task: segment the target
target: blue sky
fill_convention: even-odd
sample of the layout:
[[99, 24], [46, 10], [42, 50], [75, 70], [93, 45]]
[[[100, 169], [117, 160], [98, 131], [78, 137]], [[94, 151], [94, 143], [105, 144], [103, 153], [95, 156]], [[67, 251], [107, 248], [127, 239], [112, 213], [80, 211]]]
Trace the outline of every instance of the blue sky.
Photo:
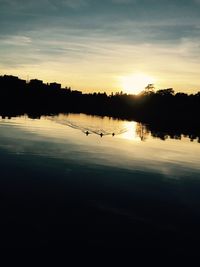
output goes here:
[[131, 85], [134, 91], [138, 85], [138, 77], [146, 83], [154, 81], [156, 88], [174, 87], [178, 91], [195, 92], [200, 90], [200, 0], [167, 0], [104, 0], [100, 1], [90, 0], [42, 0], [38, 1], [26, 0], [0, 0], [0, 74], [10, 74], [17, 75], [23, 78], [38, 78], [49, 82], [54, 81], [61, 82], [63, 86], [68, 85], [74, 88], [86, 91], [106, 91], [131, 90]]

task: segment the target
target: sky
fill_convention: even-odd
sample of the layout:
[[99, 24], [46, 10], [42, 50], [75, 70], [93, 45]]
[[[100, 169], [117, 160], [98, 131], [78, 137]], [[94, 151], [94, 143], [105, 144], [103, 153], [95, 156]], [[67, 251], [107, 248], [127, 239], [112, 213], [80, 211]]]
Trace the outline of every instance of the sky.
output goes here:
[[68, 86], [86, 92], [100, 91], [109, 93], [123, 90], [124, 92], [135, 93], [142, 89], [149, 83], [154, 83], [156, 89], [173, 87], [177, 91], [192, 93], [200, 91], [200, 0], [92, 0], [0, 0], [0, 75], [9, 74], [18, 76], [24, 79], [31, 79], [36, 78], [41, 79], [45, 82], [56, 82], [61, 83], [63, 87]]

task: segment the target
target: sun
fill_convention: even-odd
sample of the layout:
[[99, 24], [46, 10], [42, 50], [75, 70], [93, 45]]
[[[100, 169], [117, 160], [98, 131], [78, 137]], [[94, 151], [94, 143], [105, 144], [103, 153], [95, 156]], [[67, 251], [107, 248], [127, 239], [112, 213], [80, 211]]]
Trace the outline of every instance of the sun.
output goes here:
[[142, 73], [131, 74], [133, 75], [124, 76], [120, 77], [120, 81], [123, 91], [130, 94], [137, 94], [141, 92], [148, 84], [153, 84], [155, 83], [155, 79], [152, 77]]

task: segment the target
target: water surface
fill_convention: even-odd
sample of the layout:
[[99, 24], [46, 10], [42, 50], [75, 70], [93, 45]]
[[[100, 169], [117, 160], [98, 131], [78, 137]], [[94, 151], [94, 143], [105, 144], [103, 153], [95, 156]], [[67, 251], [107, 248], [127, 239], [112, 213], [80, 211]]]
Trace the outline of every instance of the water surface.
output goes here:
[[147, 248], [151, 247], [161, 248], [170, 246], [182, 250], [200, 240], [199, 224], [200, 220], [200, 145], [195, 139], [192, 143], [189, 138], [182, 136], [178, 139], [168, 138], [164, 141], [151, 135], [147, 127], [139, 123], [132, 121], [115, 120], [107, 117], [102, 118], [80, 114], [61, 114], [57, 116], [48, 116], [37, 119], [30, 119], [26, 116], [0, 120], [0, 163], [1, 167], [0, 194], [1, 199], [0, 206], [2, 216], [1, 225], [2, 232], [1, 247], [39, 247], [59, 245], [63, 247], [98, 247], [119, 248], [138, 247]]

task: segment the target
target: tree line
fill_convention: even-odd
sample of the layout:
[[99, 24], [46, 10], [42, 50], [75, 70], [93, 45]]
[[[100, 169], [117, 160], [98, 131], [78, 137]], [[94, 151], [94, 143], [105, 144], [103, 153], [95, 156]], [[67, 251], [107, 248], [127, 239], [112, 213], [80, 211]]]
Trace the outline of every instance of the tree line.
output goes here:
[[157, 124], [164, 127], [169, 124], [176, 126], [176, 125], [185, 127], [187, 125], [199, 128], [200, 102], [200, 92], [193, 94], [189, 94], [178, 92], [176, 94], [172, 88], [162, 89], [155, 91], [154, 86], [150, 84], [138, 95], [132, 95], [121, 92], [109, 95], [105, 93], [82, 93], [81, 91], [73, 90], [69, 87], [63, 88], [57, 83], [45, 83], [41, 80], [33, 79], [28, 82], [17, 77], [8, 75], [0, 76], [0, 114], [10, 113], [17, 114], [52, 114], [64, 112], [64, 113], [73, 112], [91, 114], [105, 116], [110, 116], [123, 119], [132, 119], [146, 123]]

